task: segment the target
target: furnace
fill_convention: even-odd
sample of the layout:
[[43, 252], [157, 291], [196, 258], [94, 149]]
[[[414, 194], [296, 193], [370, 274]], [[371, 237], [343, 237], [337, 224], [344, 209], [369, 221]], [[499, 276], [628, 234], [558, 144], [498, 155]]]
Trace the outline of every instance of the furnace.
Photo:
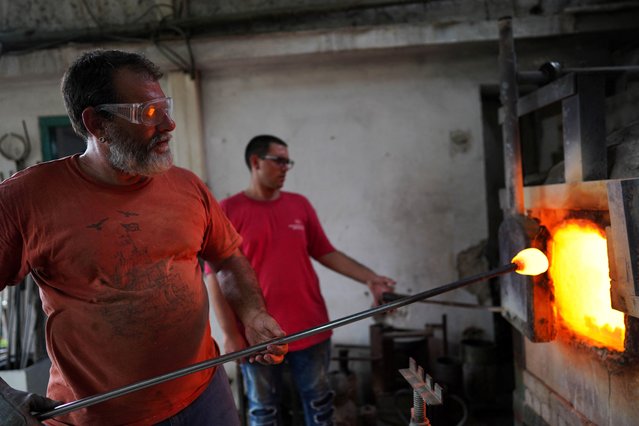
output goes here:
[[[549, 256], [550, 266], [548, 273], [539, 277], [503, 276], [500, 289], [503, 315], [515, 329], [515, 421], [517, 425], [560, 424], [635, 425], [639, 420], [637, 404], [639, 377], [638, 352], [639, 281], [639, 163], [627, 168], [627, 152], [618, 148], [616, 156], [606, 140], [606, 85], [615, 74], [614, 67], [561, 73], [556, 63], [546, 65], [538, 75], [549, 79], [537, 89], [520, 98], [517, 89], [525, 75], [517, 70], [510, 21], [505, 19], [500, 22], [500, 50], [502, 117], [506, 188], [500, 196], [504, 217], [499, 234], [500, 256], [503, 260], [520, 248], [529, 245], [539, 248]], [[519, 128], [521, 117], [552, 105], [558, 105], [563, 141], [563, 161], [544, 183], [524, 186]]]

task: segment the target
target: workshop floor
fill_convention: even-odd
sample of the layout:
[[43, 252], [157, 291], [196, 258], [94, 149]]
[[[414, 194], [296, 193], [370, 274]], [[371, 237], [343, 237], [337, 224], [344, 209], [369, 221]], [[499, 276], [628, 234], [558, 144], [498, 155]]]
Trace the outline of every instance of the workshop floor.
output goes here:
[[[463, 400], [453, 395], [446, 396], [443, 406], [429, 408], [427, 414], [431, 426], [510, 426], [514, 425], [511, 394], [498, 395], [491, 404], [469, 404]], [[335, 426], [407, 426], [410, 422], [411, 408], [413, 403], [412, 392], [406, 388], [391, 394], [376, 395], [374, 403], [356, 406], [352, 402], [350, 406], [336, 407], [337, 416], [348, 421], [335, 422]], [[283, 426], [304, 426], [303, 416], [297, 396], [285, 390], [284, 399], [285, 410]], [[232, 379], [231, 384], [238, 408], [242, 407], [238, 395], [238, 387], [236, 382]]]
[[[431, 426], [512, 426], [514, 423], [510, 401], [505, 399], [490, 405], [478, 406], [470, 406], [453, 398], [448, 398], [443, 406], [429, 408], [427, 415]], [[377, 418], [374, 426], [407, 426], [410, 422], [410, 411], [412, 404], [412, 394], [406, 393], [398, 397], [390, 395], [378, 397], [376, 406], [377, 412]]]
[[[468, 405], [454, 398], [448, 398], [443, 407], [431, 407], [427, 414], [431, 426], [512, 426], [514, 422], [509, 398], [503, 397], [501, 401], [497, 401], [493, 404], [480, 406]], [[413, 402], [411, 392], [401, 392], [394, 395], [379, 395], [374, 406], [359, 407], [360, 416], [355, 421], [335, 423], [335, 426], [408, 426], [410, 422], [411, 407]], [[283, 426], [303, 426], [303, 416], [300, 407], [295, 405], [296, 401], [288, 400]]]

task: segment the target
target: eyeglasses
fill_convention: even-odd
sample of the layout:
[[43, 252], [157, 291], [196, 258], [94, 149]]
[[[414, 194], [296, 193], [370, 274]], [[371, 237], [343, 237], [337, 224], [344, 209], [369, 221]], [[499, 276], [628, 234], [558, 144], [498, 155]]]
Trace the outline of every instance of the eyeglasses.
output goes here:
[[294, 161], [289, 159], [289, 158], [277, 156], [269, 155], [265, 155], [260, 157], [262, 159], [269, 160], [275, 162], [278, 166], [283, 167], [284, 167], [288, 170], [289, 170], [293, 167], [294, 163]]
[[148, 126], [155, 126], [161, 123], [166, 117], [171, 118], [173, 103], [170, 97], [156, 99], [143, 103], [127, 103], [103, 104], [93, 107], [98, 112], [104, 111], [122, 118], [132, 123], [141, 124]]

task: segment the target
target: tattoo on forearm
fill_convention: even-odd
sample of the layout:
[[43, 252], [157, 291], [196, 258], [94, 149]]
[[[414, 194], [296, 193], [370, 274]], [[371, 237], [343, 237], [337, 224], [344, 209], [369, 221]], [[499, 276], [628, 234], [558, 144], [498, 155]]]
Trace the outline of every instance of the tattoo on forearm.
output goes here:
[[223, 263], [218, 275], [221, 290], [229, 303], [241, 319], [247, 313], [265, 309], [264, 300], [255, 274], [247, 259], [242, 257], [234, 256]]

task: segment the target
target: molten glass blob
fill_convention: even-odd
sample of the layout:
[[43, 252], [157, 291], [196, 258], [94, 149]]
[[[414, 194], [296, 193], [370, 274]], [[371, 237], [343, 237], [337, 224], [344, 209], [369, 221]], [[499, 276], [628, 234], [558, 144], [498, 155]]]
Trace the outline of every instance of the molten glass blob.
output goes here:
[[586, 339], [619, 351], [623, 351], [625, 333], [624, 314], [611, 308], [610, 283], [606, 239], [601, 229], [592, 222], [584, 220], [571, 220], [563, 223], [551, 231], [552, 239], [549, 248], [551, 263], [549, 274], [554, 284], [555, 306], [558, 314], [567, 326]]
[[547, 271], [549, 264], [548, 260], [544, 253], [538, 249], [534, 248], [528, 248], [521, 251], [513, 258], [511, 262], [518, 266], [515, 272], [524, 275], [529, 275], [533, 276], [541, 274]]

